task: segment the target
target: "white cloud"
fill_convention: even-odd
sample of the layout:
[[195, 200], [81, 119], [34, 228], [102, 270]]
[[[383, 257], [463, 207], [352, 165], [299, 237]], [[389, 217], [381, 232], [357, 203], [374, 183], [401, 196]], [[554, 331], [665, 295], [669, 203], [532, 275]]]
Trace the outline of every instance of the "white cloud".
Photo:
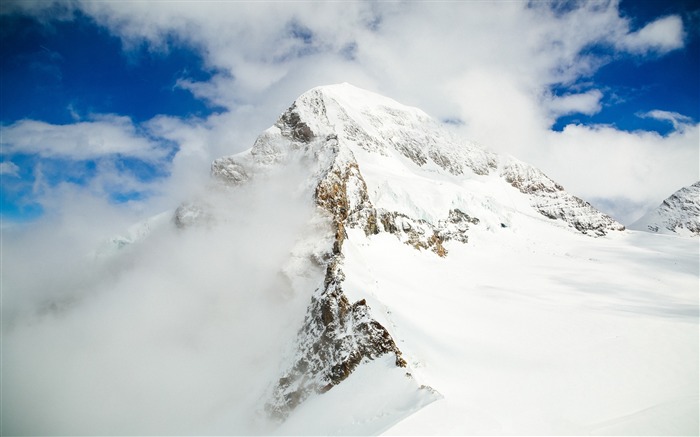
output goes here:
[[655, 132], [627, 132], [618, 130], [610, 126], [567, 125], [562, 132], [551, 132], [544, 137], [539, 158], [541, 168], [550, 176], [578, 195], [591, 201], [598, 200], [601, 207], [628, 225], [646, 211], [659, 205], [661, 201], [680, 188], [696, 182], [700, 177], [698, 166], [700, 159], [700, 124], [694, 124], [662, 136]]
[[562, 96], [552, 96], [549, 100], [549, 108], [554, 118], [564, 115], [576, 113], [592, 115], [600, 111], [601, 107], [600, 101], [603, 96], [601, 91], [595, 89], [584, 93], [574, 94], [570, 94]]
[[692, 119], [691, 118], [676, 112], [660, 110], [653, 110], [645, 113], [639, 114], [640, 117], [645, 118], [651, 118], [656, 119], [662, 121], [666, 121], [670, 122], [673, 126], [675, 130], [684, 129], [688, 125], [692, 123]]
[[104, 115], [93, 121], [62, 125], [57, 125], [35, 120], [21, 120], [3, 128], [2, 145], [4, 154], [36, 154], [42, 157], [55, 158], [66, 158], [79, 160], [92, 159], [108, 155], [118, 154], [150, 161], [156, 161], [164, 158], [168, 151], [139, 134], [129, 118], [112, 115]]
[[2, 317], [3, 373], [3, 432], [10, 434], [156, 434], [160, 433], [269, 435], [273, 427], [260, 407], [270, 383], [280, 376], [279, 366], [301, 323], [313, 289], [324, 278], [321, 266], [295, 271], [295, 262], [308, 263], [310, 249], [301, 238], [326, 231], [332, 239], [331, 226], [308, 201], [308, 191], [287, 189], [299, 185], [306, 172], [290, 167], [269, 173], [274, 182], [232, 191], [202, 193], [209, 204], [215, 205], [220, 222], [182, 232], [173, 226], [160, 227], [142, 244], [109, 251], [103, 259], [87, 256], [103, 238], [111, 237], [131, 216], [100, 199], [67, 190], [60, 196], [69, 209], [59, 216], [42, 219], [32, 227], [3, 230], [3, 294]]
[[634, 53], [645, 54], [651, 52], [665, 53], [683, 47], [684, 43], [684, 36], [683, 23], [680, 17], [676, 16], [667, 16], [656, 20], [648, 24], [639, 30], [625, 35], [617, 41], [617, 45], [621, 48]]
[[[71, 200], [77, 196], [84, 199], [91, 197], [100, 202], [119, 197], [136, 199], [125, 203], [120, 207], [143, 213], [155, 213], [177, 201], [170, 196], [180, 190], [167, 178], [172, 165], [173, 142], [153, 134], [148, 127], [134, 125], [129, 118], [112, 115], [93, 115], [91, 121], [60, 125], [33, 120], [21, 120], [3, 128], [2, 135], [2, 155], [11, 158], [16, 154], [33, 155], [31, 176], [13, 179], [12, 183], [3, 183], [3, 191], [14, 196], [21, 195], [20, 203], [39, 205], [47, 215], [63, 214], [65, 209], [82, 215], [87, 212], [70, 209]], [[10, 161], [4, 161], [0, 170], [5, 174], [18, 176], [18, 167]]]
[[4, 162], [0, 162], [0, 175], [12, 176], [17, 177], [19, 174], [19, 168], [17, 165], [10, 161], [2, 161]]

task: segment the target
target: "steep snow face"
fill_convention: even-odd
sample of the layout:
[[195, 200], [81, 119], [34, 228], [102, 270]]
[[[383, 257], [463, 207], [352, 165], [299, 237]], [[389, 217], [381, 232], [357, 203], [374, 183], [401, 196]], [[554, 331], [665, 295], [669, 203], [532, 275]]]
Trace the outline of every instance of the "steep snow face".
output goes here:
[[658, 233], [682, 235], [687, 236], [700, 236], [700, 180], [692, 185], [680, 189], [663, 201], [661, 205], [654, 210], [647, 213], [629, 227], [630, 228]]

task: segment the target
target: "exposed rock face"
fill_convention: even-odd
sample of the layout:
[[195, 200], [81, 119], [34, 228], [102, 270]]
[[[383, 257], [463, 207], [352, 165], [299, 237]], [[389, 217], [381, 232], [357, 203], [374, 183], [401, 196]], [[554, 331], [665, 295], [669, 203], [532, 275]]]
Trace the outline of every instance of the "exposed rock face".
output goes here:
[[364, 299], [351, 303], [343, 293], [342, 284], [344, 277], [341, 269], [342, 254], [335, 254], [329, 263], [323, 287], [317, 289], [313, 296], [302, 329], [298, 332], [297, 351], [293, 365], [280, 378], [273, 391], [271, 400], [267, 403], [267, 410], [273, 417], [284, 418], [293, 409], [313, 393], [324, 393], [347, 378], [363, 360], [371, 360], [390, 353], [394, 353], [396, 366], [406, 367], [402, 354], [387, 330], [372, 317], [370, 309]]
[[634, 229], [644, 230], [657, 233], [669, 233], [690, 236], [700, 236], [700, 180], [692, 185], [680, 189], [663, 201], [659, 207], [652, 211], [646, 214], [630, 227]]
[[566, 192], [562, 186], [556, 183], [539, 170], [526, 164], [513, 160], [504, 166], [501, 175], [506, 181], [521, 192], [530, 196], [531, 205], [541, 214], [553, 220], [562, 220], [582, 233], [597, 236], [601, 236], [610, 231], [623, 231], [625, 227], [607, 215], [602, 213], [583, 200]]
[[301, 121], [299, 114], [295, 110], [295, 104], [279, 118], [277, 125], [280, 129], [283, 135], [288, 136], [293, 140], [304, 143], [308, 143], [313, 139], [314, 135], [310, 127], [305, 122]]
[[463, 243], [468, 243], [468, 236], [469, 224], [477, 225], [480, 219], [471, 217], [458, 209], [449, 210], [448, 217], [434, 225], [424, 220], [411, 218], [401, 213], [380, 210], [378, 214], [379, 221], [384, 231], [395, 235], [403, 242], [417, 249], [425, 249], [433, 251], [439, 256], [443, 257], [447, 255], [447, 250], [443, 245], [446, 241], [453, 240]]
[[250, 177], [243, 165], [237, 162], [231, 157], [223, 157], [214, 160], [211, 166], [211, 176], [215, 179], [230, 185], [239, 185], [245, 183]]
[[[297, 339], [297, 350], [291, 368], [287, 369], [274, 388], [266, 409], [275, 417], [284, 418], [300, 403], [313, 393], [324, 393], [347, 378], [362, 361], [375, 359], [386, 354], [394, 354], [396, 366], [406, 367], [402, 353], [385, 327], [372, 317], [371, 310], [364, 299], [351, 303], [343, 292], [342, 285], [344, 280], [342, 246], [347, 237], [346, 228], [360, 228], [368, 235], [378, 234], [377, 213], [367, 194], [367, 187], [357, 163], [352, 155], [336, 154], [334, 161], [316, 187], [314, 197], [316, 205], [331, 215], [335, 237], [332, 249], [329, 253], [324, 284], [315, 291]], [[337, 151], [337, 139], [329, 136], [326, 140], [326, 146]]]

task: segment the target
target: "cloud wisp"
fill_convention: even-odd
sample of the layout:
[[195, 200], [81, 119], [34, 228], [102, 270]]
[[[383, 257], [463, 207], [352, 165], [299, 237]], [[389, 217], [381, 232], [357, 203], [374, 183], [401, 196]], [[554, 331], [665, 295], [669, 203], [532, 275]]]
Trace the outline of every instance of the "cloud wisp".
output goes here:
[[34, 154], [44, 158], [64, 158], [74, 160], [83, 160], [118, 154], [152, 162], [164, 159], [168, 153], [158, 143], [151, 141], [137, 132], [135, 126], [128, 117], [112, 115], [103, 115], [92, 121], [61, 125], [57, 125], [35, 120], [21, 120], [3, 128], [2, 146], [4, 154]]
[[643, 118], [649, 118], [669, 122], [673, 125], [674, 130], [678, 131], [692, 126], [692, 119], [689, 117], [679, 113], [671, 111], [667, 111], [655, 109], [638, 115]]

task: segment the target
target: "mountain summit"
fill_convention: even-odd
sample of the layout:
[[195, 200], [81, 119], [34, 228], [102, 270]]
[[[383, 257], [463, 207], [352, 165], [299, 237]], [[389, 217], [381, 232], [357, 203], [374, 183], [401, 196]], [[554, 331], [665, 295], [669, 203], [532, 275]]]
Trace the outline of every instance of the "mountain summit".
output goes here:
[[[266, 409], [276, 417], [284, 418], [313, 393], [325, 393], [344, 381], [361, 363], [390, 355], [395, 366], [411, 374], [400, 348], [388, 329], [387, 322], [377, 315], [360, 293], [355, 300], [345, 292], [347, 282], [353, 281], [344, 274], [346, 243], [352, 231], [358, 231], [370, 241], [377, 235], [390, 235], [416, 250], [431, 252], [437, 257], [449, 257], [449, 244], [467, 244], [473, 228], [481, 232], [499, 232], [522, 227], [533, 221], [591, 236], [600, 236], [625, 228], [586, 202], [568, 193], [539, 170], [514, 158], [495, 154], [472, 143], [456, 139], [421, 110], [402, 105], [388, 98], [345, 84], [317, 87], [301, 95], [275, 124], [260, 135], [251, 150], [215, 160], [212, 165], [212, 176], [224, 190], [246, 185], [251, 181], [267, 178], [277, 168], [299, 168], [303, 174], [297, 181], [329, 225], [331, 235], [310, 254], [311, 263], [324, 269], [323, 281], [315, 288], [302, 326], [299, 330], [292, 358], [273, 389]], [[196, 203], [182, 206], [176, 213], [175, 222], [183, 228], [216, 215]], [[426, 403], [438, 395], [432, 389], [425, 387], [416, 395]]]
[[[348, 225], [368, 227], [368, 232], [390, 231], [394, 226], [374, 226], [378, 222], [395, 220], [396, 213], [437, 229], [440, 220], [444, 220], [455, 207], [466, 214], [486, 221], [485, 226], [507, 225], [513, 214], [533, 214], [544, 217], [588, 235], [599, 236], [624, 227], [586, 202], [568, 193], [539, 170], [514, 158], [487, 151], [473, 143], [457, 139], [421, 110], [399, 104], [393, 100], [345, 83], [314, 88], [300, 96], [275, 124], [261, 135], [249, 151], [216, 160], [212, 166], [212, 175], [224, 183], [240, 184], [252, 175], [273, 164], [288, 161], [291, 155], [304, 153], [314, 161], [315, 169], [314, 177], [319, 179], [319, 190], [316, 194], [316, 202], [327, 210], [344, 206], [333, 201], [349, 202], [339, 221], [349, 220]], [[327, 188], [335, 184], [343, 188], [345, 199], [327, 199]], [[439, 247], [440, 240], [422, 243], [432, 248]]]

